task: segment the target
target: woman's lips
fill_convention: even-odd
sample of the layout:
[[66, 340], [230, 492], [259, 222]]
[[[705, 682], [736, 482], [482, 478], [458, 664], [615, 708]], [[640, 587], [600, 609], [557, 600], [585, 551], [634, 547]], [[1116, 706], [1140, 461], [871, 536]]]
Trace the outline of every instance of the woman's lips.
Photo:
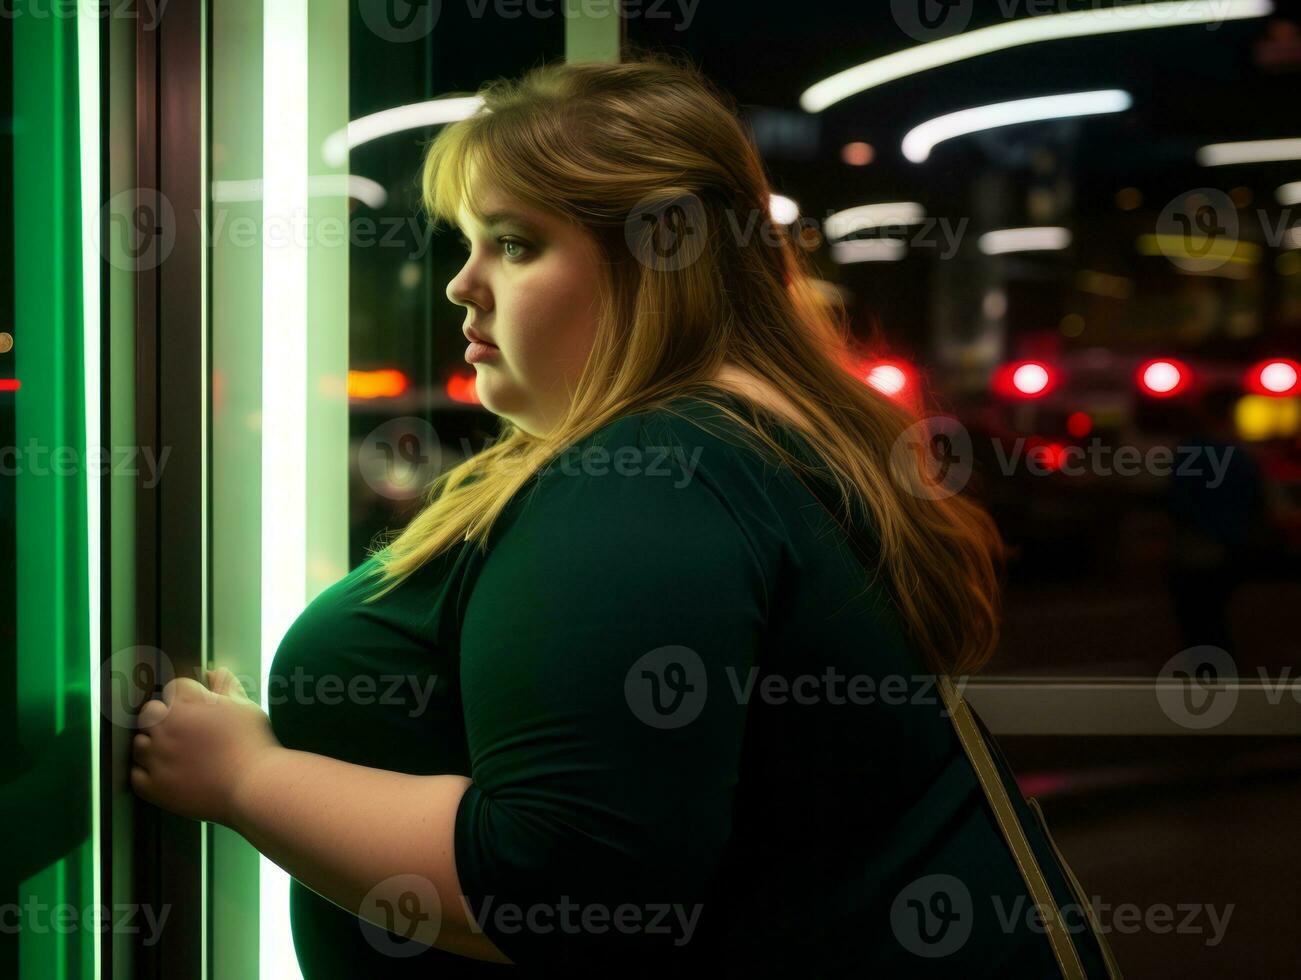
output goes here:
[[479, 341], [471, 341], [466, 349], [464, 357], [465, 361], [472, 364], [480, 362], [495, 360], [500, 357], [500, 351], [497, 346]]

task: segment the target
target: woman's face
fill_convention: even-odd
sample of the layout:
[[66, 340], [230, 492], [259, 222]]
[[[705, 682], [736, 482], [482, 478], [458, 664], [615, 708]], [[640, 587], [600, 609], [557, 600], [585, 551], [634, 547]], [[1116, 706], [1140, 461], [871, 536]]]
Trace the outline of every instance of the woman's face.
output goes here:
[[466, 309], [463, 332], [474, 332], [494, 346], [478, 356], [468, 350], [476, 373], [476, 393], [483, 406], [533, 435], [541, 435], [557, 423], [569, 405], [570, 394], [594, 342], [598, 312], [598, 281], [603, 272], [595, 240], [585, 231], [561, 218], [527, 209], [516, 200], [488, 191], [478, 205], [485, 217], [482, 225], [463, 207], [456, 218], [468, 259], [446, 288], [448, 300]]

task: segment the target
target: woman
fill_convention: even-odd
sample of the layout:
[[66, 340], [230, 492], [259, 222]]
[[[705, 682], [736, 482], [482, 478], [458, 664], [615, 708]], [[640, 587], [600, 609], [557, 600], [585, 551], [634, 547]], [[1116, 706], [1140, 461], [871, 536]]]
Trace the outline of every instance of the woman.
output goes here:
[[[933, 484], [908, 450], [916, 417], [854, 377], [850, 332], [811, 286], [811, 271], [787, 236], [765, 233], [770, 190], [759, 159], [727, 100], [691, 68], [657, 56], [625, 64], [552, 65], [484, 87], [481, 111], [442, 130], [428, 149], [422, 187], [431, 216], [459, 228], [468, 256], [446, 293], [461, 308], [481, 403], [503, 420], [500, 439], [435, 481], [424, 510], [386, 547], [314, 600], [282, 640], [271, 683], [298, 681], [266, 719], [228, 671], [176, 685], [143, 713], [133, 784], [144, 797], [191, 816], [227, 823], [292, 875], [293, 938], [304, 976], [659, 975], [670, 969], [712, 976], [1055, 976], [1054, 960], [1021, 878], [938, 699], [933, 676], [977, 671], [996, 646], [998, 535], [983, 510]], [[1068, 924], [1071, 895], [1044, 837], [1031, 837]], [[1089, 976], [1105, 974], [1079, 918], [1073, 924]]]

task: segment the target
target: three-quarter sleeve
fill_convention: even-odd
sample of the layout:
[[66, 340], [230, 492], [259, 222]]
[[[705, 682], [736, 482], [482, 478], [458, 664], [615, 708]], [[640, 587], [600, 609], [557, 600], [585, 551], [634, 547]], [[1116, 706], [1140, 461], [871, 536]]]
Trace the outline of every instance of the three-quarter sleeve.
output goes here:
[[484, 559], [464, 608], [460, 639], [461, 686], [473, 780], [455, 816], [455, 861], [469, 912], [492, 940], [518, 965], [584, 971], [607, 964], [651, 963], [702, 938], [709, 893], [728, 839], [750, 688], [767, 610], [767, 575], [753, 541], [709, 475], [632, 438], [630, 445], [550, 470]]

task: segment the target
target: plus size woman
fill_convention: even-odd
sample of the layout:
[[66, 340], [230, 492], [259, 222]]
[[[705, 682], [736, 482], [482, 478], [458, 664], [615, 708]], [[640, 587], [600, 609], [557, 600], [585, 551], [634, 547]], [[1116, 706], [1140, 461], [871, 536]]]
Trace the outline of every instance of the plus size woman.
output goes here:
[[[418, 516], [306, 608], [282, 641], [271, 670], [281, 695], [267, 717], [228, 670], [175, 684], [143, 710], [132, 786], [161, 807], [233, 827], [290, 874], [293, 941], [304, 978], [543, 976], [1059, 977], [1025, 884], [940, 699], [935, 678], [968, 675], [987, 662], [996, 644], [998, 535], [986, 514], [960, 493], [932, 492], [908, 438], [918, 417], [853, 374], [855, 351], [846, 325], [814, 288], [810, 266], [784, 230], [768, 224], [769, 185], [757, 153], [728, 101], [689, 66], [653, 56], [625, 64], [553, 65], [486, 86], [475, 115], [445, 127], [429, 146], [422, 175], [428, 213], [458, 235], [467, 255], [445, 292], [460, 309], [479, 400], [502, 424], [492, 444], [436, 479]], [[1068, 926], [1071, 887], [1008, 779], [1033, 848]], [[1105, 976], [1101, 949], [1077, 926], [1076, 945], [1087, 976]]]

